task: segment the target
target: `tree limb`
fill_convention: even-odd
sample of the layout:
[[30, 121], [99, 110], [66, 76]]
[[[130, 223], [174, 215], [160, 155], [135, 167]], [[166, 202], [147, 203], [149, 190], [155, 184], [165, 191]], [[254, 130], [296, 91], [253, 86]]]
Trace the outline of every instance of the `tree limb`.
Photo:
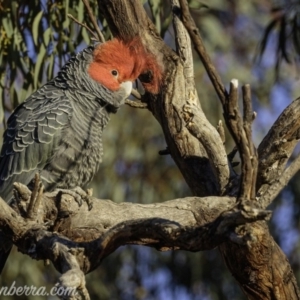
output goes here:
[[300, 156], [298, 153], [298, 155], [292, 162], [283, 172], [281, 176], [277, 177], [265, 192], [260, 198], [260, 206], [261, 208], [265, 208], [270, 204], [289, 182], [293, 177], [300, 169]]
[[219, 135], [217, 131], [210, 123], [203, 112], [199, 101], [194, 79], [194, 70], [191, 43], [189, 35], [186, 29], [180, 20], [181, 14], [178, 0], [172, 0], [171, 2], [173, 14], [173, 21], [176, 39], [175, 38], [177, 51], [183, 66], [183, 71], [185, 79], [185, 84], [186, 94], [185, 99], [187, 100], [183, 107], [183, 117], [186, 123], [187, 128], [193, 136], [197, 138], [206, 152], [219, 187], [219, 195], [223, 194], [228, 183], [229, 179], [229, 169], [226, 152], [222, 142], [221, 136]]
[[216, 178], [217, 178], [220, 188], [220, 194], [222, 195], [224, 192], [229, 180], [229, 168], [228, 161], [224, 146], [220, 135], [217, 131], [208, 121], [204, 113], [198, 106], [186, 104], [183, 108], [183, 116], [186, 122], [186, 126], [192, 135], [196, 137], [203, 146], [207, 154], [210, 161]]
[[[235, 236], [235, 227], [261, 220], [268, 220], [271, 212], [252, 208], [246, 204], [239, 208], [235, 206], [235, 199], [228, 197], [209, 197], [205, 198], [191, 197], [172, 200], [161, 203], [144, 205], [140, 204], [124, 203], [118, 204], [108, 200], [93, 199], [94, 206], [92, 210], [88, 210], [86, 203], [80, 207], [71, 195], [61, 195], [57, 193], [46, 193], [43, 198], [39, 209], [45, 223], [41, 223], [37, 220], [24, 218], [10, 208], [4, 201], [0, 200], [0, 224], [4, 234], [16, 244], [20, 251], [27, 254], [36, 259], [50, 259], [58, 270], [63, 273], [73, 269], [80, 269], [86, 274], [97, 267], [104, 258], [121, 246], [128, 244], [147, 245], [162, 251], [179, 249], [190, 251], [200, 251], [214, 248], [223, 242]], [[26, 186], [18, 184], [18, 192], [21, 196], [27, 190]], [[72, 263], [74, 256], [79, 265]]]
[[229, 97], [226, 101], [224, 107], [224, 118], [241, 156], [242, 166], [240, 183], [239, 198], [242, 199], [255, 199], [256, 191], [257, 161], [257, 157], [256, 150], [253, 144], [251, 127], [253, 119], [253, 114], [250, 95], [250, 86], [248, 85], [243, 87], [243, 103], [244, 115], [242, 119], [239, 111], [238, 100], [238, 81], [235, 79], [230, 82], [230, 88]]
[[[258, 197], [263, 196], [269, 188], [282, 174], [287, 162], [300, 138], [300, 98], [295, 100], [282, 112], [260, 144], [258, 148], [259, 165], [257, 181]], [[271, 202], [274, 199], [270, 199]]]
[[179, 0], [182, 13], [182, 21], [188, 32], [192, 40], [194, 47], [202, 62], [213, 85], [220, 100], [223, 106], [225, 103], [226, 99], [229, 96], [222, 81], [213, 64], [206, 50], [200, 34], [198, 29], [193, 19], [190, 14], [187, 0]]

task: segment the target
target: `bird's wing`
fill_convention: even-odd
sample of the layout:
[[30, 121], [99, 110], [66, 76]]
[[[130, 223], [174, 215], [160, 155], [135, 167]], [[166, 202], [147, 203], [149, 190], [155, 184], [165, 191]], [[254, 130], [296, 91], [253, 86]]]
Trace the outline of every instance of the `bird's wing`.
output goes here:
[[0, 157], [0, 196], [7, 201], [11, 198], [12, 185], [14, 181], [20, 182], [27, 185], [30, 181], [37, 170], [41, 170], [46, 165], [61, 137], [61, 129], [68, 124], [72, 111], [71, 103], [70, 103], [62, 90], [49, 83], [45, 85], [33, 94], [22, 104], [13, 113], [8, 120], [7, 129], [4, 134], [4, 139]]

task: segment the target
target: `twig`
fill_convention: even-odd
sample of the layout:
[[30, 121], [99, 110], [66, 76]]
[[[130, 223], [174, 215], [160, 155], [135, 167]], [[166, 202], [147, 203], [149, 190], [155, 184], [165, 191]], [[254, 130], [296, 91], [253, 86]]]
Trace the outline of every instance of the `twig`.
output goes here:
[[206, 50], [201, 37], [198, 29], [193, 19], [190, 14], [188, 4], [186, 0], [179, 0], [182, 12], [182, 21], [188, 32], [194, 45], [194, 47], [200, 58], [205, 68], [212, 83], [221, 102], [224, 107], [226, 100], [228, 97], [228, 93], [225, 88], [222, 82], [220, 77], [211, 61], [211, 60]]
[[254, 199], [256, 194], [256, 184], [258, 167], [258, 163], [257, 152], [255, 147], [252, 141], [252, 130], [251, 126], [254, 119], [254, 116], [252, 108], [251, 97], [251, 92], [250, 85], [248, 84], [243, 86], [242, 85], [243, 99], [243, 125], [246, 136], [247, 137], [248, 145], [250, 153], [250, 157], [251, 169], [248, 171], [252, 173], [251, 176], [252, 181], [251, 186], [251, 190], [250, 199]]
[[43, 192], [43, 185], [40, 179], [40, 177], [39, 173], [36, 173], [35, 175], [34, 184], [34, 188], [32, 192], [27, 210], [27, 217], [31, 219], [35, 219], [37, 216], [38, 209], [40, 205]]
[[128, 99], [126, 99], [125, 102], [125, 104], [131, 107], [136, 108], [144, 109], [148, 107], [147, 104], [140, 101], [135, 101]]
[[247, 172], [247, 167], [245, 166], [246, 158], [250, 154], [245, 155], [244, 151], [247, 151], [245, 136], [242, 135], [242, 120], [239, 112], [238, 101], [238, 81], [234, 78], [230, 83], [229, 98], [225, 99], [224, 112], [224, 117], [226, 121], [229, 130], [234, 140], [241, 157], [242, 165], [242, 172], [240, 181], [239, 198], [243, 199], [247, 199], [247, 188], [249, 185], [246, 174]]
[[92, 11], [88, 0], [82, 0], [86, 8], [91, 21], [97, 34], [98, 38], [99, 41], [103, 43], [105, 42], [105, 39], [101, 31], [93, 14], [93, 11]]
[[98, 39], [97, 35], [93, 32], [91, 28], [90, 28], [84, 23], [82, 23], [78, 20], [72, 15], [71, 14], [67, 14], [68, 17], [74, 21], [74, 22], [87, 29], [93, 37], [97, 40], [98, 40]]
[[238, 151], [237, 147], [235, 145], [234, 147], [228, 155], [227, 155], [229, 162], [232, 162], [235, 156]]
[[5, 116], [4, 109], [6, 109], [6, 103], [5, 105], [6, 100], [5, 102], [5, 97], [2, 97], [2, 108], [1, 108], [3, 111], [3, 120], [2, 118], [1, 122], [3, 125], [3, 129], [5, 130], [7, 129], [7, 125]]

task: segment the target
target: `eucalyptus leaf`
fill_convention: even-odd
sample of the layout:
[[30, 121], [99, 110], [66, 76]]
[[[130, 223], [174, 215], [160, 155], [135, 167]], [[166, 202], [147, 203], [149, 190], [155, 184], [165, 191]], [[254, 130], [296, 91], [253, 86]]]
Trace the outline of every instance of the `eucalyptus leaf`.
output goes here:
[[0, 86], [0, 93], [2, 100], [1, 102], [0, 100], [0, 123], [2, 123], [4, 119], [4, 110], [3, 103], [4, 99], [2, 97], [4, 97], [1, 95], [3, 95], [3, 90]]
[[43, 33], [43, 41], [46, 47], [48, 46], [51, 36], [52, 30], [53, 29], [49, 28]]
[[90, 42], [90, 37], [86, 29], [84, 28], [82, 28], [82, 33], [83, 39], [86, 44], [89, 44]]
[[148, 1], [149, 5], [154, 21], [156, 27], [159, 33], [160, 31], [161, 33], [161, 20], [160, 16], [161, 2], [160, 0], [150, 0]]
[[42, 64], [43, 64], [45, 57], [46, 53], [46, 49], [44, 45], [45, 44], [41, 44], [38, 51], [39, 55], [38, 55], [34, 71], [34, 88], [37, 89], [39, 85], [39, 80], [40, 82], [42, 78], [40, 78], [41, 68], [43, 68]]
[[10, 96], [10, 100], [13, 104], [14, 108], [15, 107], [19, 104], [18, 99], [19, 99], [18, 96], [16, 89], [16, 82], [14, 81], [11, 85], [9, 91]]
[[84, 5], [82, 1], [79, 1], [77, 8], [77, 18], [79, 22], [83, 22], [84, 20]]
[[70, 20], [68, 17], [63, 23], [63, 27], [64, 29], [69, 27], [70, 21]]
[[42, 11], [39, 12], [34, 19], [32, 27], [32, 32], [33, 40], [35, 45], [38, 45], [39, 26], [41, 20], [44, 13], [43, 9]]
[[8, 16], [4, 18], [2, 18], [2, 24], [4, 28], [6, 34], [8, 38], [11, 38], [13, 34], [13, 29], [11, 19], [10, 20]]
[[53, 78], [54, 70], [54, 66], [55, 56], [52, 54], [49, 58], [48, 70], [47, 75], [47, 79], [49, 80]]

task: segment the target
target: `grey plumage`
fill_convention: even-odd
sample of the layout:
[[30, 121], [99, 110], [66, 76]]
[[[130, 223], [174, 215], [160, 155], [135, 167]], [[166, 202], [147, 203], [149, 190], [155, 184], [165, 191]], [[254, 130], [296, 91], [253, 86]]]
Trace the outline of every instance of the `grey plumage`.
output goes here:
[[[29, 97], [25, 102], [18, 106], [9, 119], [0, 156], [0, 196], [8, 202], [12, 196], [12, 186], [14, 182], [20, 182], [27, 185], [31, 182], [36, 172], [39, 172], [46, 191], [50, 191], [56, 188], [69, 189], [79, 186], [84, 188], [91, 181], [101, 162], [103, 153], [102, 144], [102, 132], [109, 120], [109, 113], [116, 112], [120, 105], [123, 104], [128, 92], [122, 89], [113, 92], [91, 78], [88, 73], [88, 67], [92, 60], [94, 47], [89, 47], [76, 55], [62, 68], [57, 77], [43, 86]], [[0, 272], [1, 272], [11, 248], [0, 249]]]
[[56, 78], [44, 85], [19, 106], [9, 118], [0, 157], [0, 196], [7, 201], [11, 198], [13, 182], [21, 182], [28, 185], [35, 173], [39, 170], [46, 192], [55, 188], [73, 188], [77, 186], [85, 187], [91, 181], [101, 162], [103, 152], [102, 145], [102, 132], [108, 121], [110, 112], [115, 112], [124, 101], [126, 97], [124, 91], [112, 92], [89, 77], [87, 67], [93, 58], [92, 53], [94, 47], [89, 47], [70, 60], [62, 69]]

